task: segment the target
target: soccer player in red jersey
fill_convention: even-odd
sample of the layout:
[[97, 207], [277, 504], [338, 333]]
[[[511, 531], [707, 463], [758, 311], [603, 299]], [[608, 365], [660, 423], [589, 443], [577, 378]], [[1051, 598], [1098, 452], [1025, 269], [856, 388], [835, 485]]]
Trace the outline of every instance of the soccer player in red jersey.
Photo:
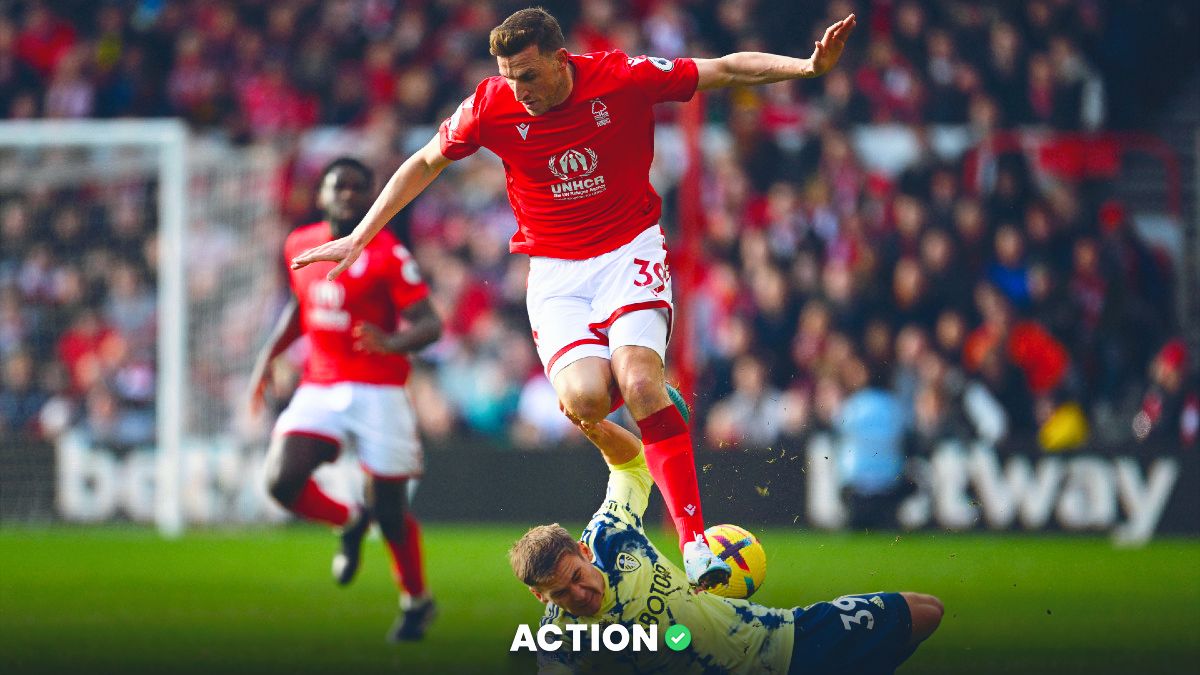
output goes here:
[[586, 427], [602, 420], [621, 396], [640, 428], [650, 471], [665, 500], [679, 536], [688, 580], [703, 587], [722, 580], [730, 571], [706, 546], [690, 435], [685, 422], [668, 397], [663, 361], [672, 321], [672, 291], [660, 218], [661, 202], [648, 177], [653, 151], [653, 104], [689, 100], [697, 90], [752, 85], [819, 76], [835, 66], [856, 23], [853, 13], [828, 28], [807, 60], [748, 51], [711, 59], [632, 57], [618, 51], [569, 54], [557, 20], [539, 7], [516, 11], [492, 31], [489, 43], [500, 73], [480, 83], [427, 145], [400, 165], [361, 223], [349, 234], [294, 257], [295, 269], [320, 261], [336, 262], [326, 273], [331, 280], [355, 263], [361, 252], [392, 217], [415, 198], [449, 164], [486, 146], [504, 161], [509, 196], [519, 226], [509, 250], [531, 256], [527, 303], [536, 347], [567, 415]]
[[[359, 566], [361, 543], [373, 520], [377, 523], [392, 557], [394, 574], [400, 589], [400, 615], [388, 635], [390, 641], [419, 640], [436, 611], [425, 585], [418, 523], [409, 510], [412, 491], [423, 470], [422, 451], [405, 385], [411, 367], [405, 355], [435, 342], [443, 326], [428, 297], [428, 291], [407, 249], [387, 230], [374, 238], [344, 275], [332, 281], [314, 267], [290, 271], [292, 297], [258, 359], [251, 381], [251, 409], [260, 409], [272, 360], [303, 334], [309, 338], [310, 348], [300, 386], [276, 423], [267, 460], [268, 491], [276, 501], [300, 517], [341, 527], [341, 546], [332, 563], [336, 582], [348, 585]], [[323, 170], [317, 200], [327, 219], [295, 230], [285, 241], [285, 258], [289, 260], [301, 251], [349, 233], [367, 211], [374, 190], [373, 171], [355, 159], [340, 157]], [[346, 444], [351, 444], [366, 475], [365, 504], [343, 504], [325, 493], [311, 476], [321, 464], [335, 460]]]

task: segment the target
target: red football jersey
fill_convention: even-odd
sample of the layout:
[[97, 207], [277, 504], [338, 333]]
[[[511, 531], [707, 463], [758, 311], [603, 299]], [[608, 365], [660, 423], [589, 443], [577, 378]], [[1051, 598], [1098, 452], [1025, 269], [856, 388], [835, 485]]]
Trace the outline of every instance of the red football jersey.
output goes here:
[[439, 129], [441, 152], [448, 158], [458, 160], [485, 146], [504, 161], [508, 194], [519, 227], [510, 244], [511, 252], [570, 259], [585, 259], [609, 252], [633, 240], [638, 234], [659, 221], [662, 201], [648, 181], [654, 145], [653, 105], [664, 101], [688, 101], [697, 89], [698, 73], [694, 60], [628, 56], [618, 51], [569, 56], [575, 75], [572, 91], [565, 102], [537, 117], [527, 114], [504, 79], [496, 75], [482, 82]]
[[[299, 304], [301, 328], [312, 343], [303, 376], [303, 382], [318, 384], [345, 382], [394, 385], [404, 385], [411, 367], [405, 355], [385, 355], [356, 351], [353, 347], [352, 327], [363, 322], [371, 323], [388, 333], [395, 331], [403, 309], [427, 297], [428, 291], [408, 250], [389, 231], [383, 230], [375, 237], [352, 266], [331, 282], [325, 278], [333, 263], [318, 263], [290, 272], [290, 284]], [[328, 223], [318, 222], [295, 230], [287, 238], [284, 249], [285, 260], [289, 261], [303, 251], [331, 240], [331, 229]]]

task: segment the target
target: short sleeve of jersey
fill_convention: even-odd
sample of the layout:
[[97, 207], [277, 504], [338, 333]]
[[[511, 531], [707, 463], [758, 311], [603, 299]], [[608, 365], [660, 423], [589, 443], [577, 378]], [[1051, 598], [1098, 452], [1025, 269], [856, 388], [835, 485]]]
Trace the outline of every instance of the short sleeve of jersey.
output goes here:
[[480, 148], [477, 111], [475, 107], [477, 95], [473, 94], [464, 100], [452, 115], [442, 123], [439, 129], [440, 150], [445, 157], [452, 160], [458, 160], [466, 157], [476, 152]]
[[396, 308], [402, 310], [426, 298], [430, 292], [422, 279], [417, 265], [410, 252], [403, 245], [396, 243], [391, 250], [392, 258], [389, 262], [393, 265], [394, 273], [390, 275], [391, 281], [391, 295]]
[[693, 59], [688, 58], [668, 59], [643, 55], [627, 58], [628, 71], [631, 79], [646, 95], [654, 103], [673, 101], [682, 102], [690, 100], [697, 90], [698, 82], [698, 69]]
[[605, 501], [601, 508], [596, 512], [596, 516], [607, 515], [617, 520], [628, 524], [638, 529], [642, 529], [642, 518], [647, 507], [650, 491], [653, 483], [643, 451], [635, 459], [620, 465], [611, 466]]

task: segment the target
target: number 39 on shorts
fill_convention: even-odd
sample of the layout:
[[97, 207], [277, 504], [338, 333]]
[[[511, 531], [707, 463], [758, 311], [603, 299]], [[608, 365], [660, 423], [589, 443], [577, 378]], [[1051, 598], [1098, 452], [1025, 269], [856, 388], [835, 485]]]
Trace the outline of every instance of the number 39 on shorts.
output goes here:
[[860, 625], [871, 631], [874, 626], [874, 615], [869, 609], [860, 609], [855, 613], [856, 603], [871, 604], [866, 598], [855, 596], [845, 596], [830, 603], [843, 612], [840, 616], [845, 630], [850, 631], [853, 626]]
[[652, 262], [639, 258], [634, 258], [633, 262], [637, 269], [635, 273], [634, 285], [639, 288], [656, 284], [654, 288], [650, 289], [652, 293], [657, 294], [661, 293], [666, 289], [666, 285], [670, 278], [669, 270], [664, 262]]

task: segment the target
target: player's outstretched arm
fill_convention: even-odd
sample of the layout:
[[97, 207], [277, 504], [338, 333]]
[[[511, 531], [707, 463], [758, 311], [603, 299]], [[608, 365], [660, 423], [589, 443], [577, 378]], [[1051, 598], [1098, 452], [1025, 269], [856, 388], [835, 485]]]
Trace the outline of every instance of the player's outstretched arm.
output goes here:
[[802, 78], [811, 78], [823, 75], [834, 67], [841, 57], [846, 41], [856, 25], [856, 16], [850, 13], [846, 18], [828, 27], [821, 40], [815, 42], [813, 54], [808, 58], [803, 59], [757, 52], [738, 52], [714, 59], [695, 59], [699, 74], [697, 89], [702, 90], [738, 86], [749, 86]]
[[386, 333], [372, 324], [366, 323], [355, 324], [353, 331], [354, 346], [356, 350], [372, 353], [389, 354], [399, 354], [417, 351], [437, 341], [441, 336], [443, 324], [431, 302], [426, 298], [404, 309], [402, 313], [406, 321], [406, 327], [394, 333]]
[[250, 386], [248, 406], [251, 415], [257, 415], [262, 408], [264, 393], [268, 383], [271, 363], [275, 358], [289, 347], [301, 334], [297, 299], [293, 296], [288, 301], [276, 323], [268, 340], [257, 357], [250, 379]]
[[327, 276], [330, 281], [352, 264], [375, 235], [401, 210], [420, 194], [452, 161], [441, 153], [439, 138], [436, 134], [431, 141], [404, 162], [392, 176], [366, 215], [351, 234], [305, 251], [293, 258], [291, 266], [294, 270], [319, 261], [331, 261], [337, 263]]

